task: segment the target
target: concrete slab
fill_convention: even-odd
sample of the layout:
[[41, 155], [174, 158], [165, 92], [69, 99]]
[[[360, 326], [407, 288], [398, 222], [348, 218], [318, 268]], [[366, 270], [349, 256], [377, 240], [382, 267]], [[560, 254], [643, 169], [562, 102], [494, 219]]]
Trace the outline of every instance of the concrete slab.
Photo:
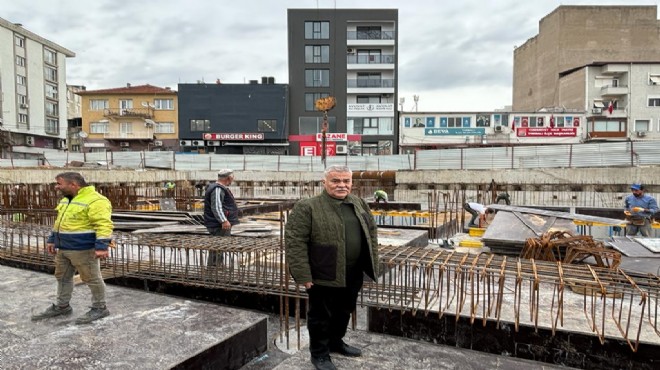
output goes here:
[[45, 309], [55, 300], [56, 284], [53, 275], [0, 266], [0, 344], [0, 368], [5, 369], [165, 369], [212, 368], [237, 369], [265, 351], [268, 339], [266, 315], [217, 305], [107, 285], [107, 301], [111, 315], [89, 325], [75, 325], [75, 318], [87, 311], [90, 300], [89, 289], [83, 285], [75, 286], [72, 302], [74, 315], [37, 322], [31, 322], [30, 316]]
[[[332, 362], [340, 369], [366, 369], [370, 370], [413, 369], [417, 370], [426, 369], [500, 369], [504, 370], [511, 369], [565, 369], [567, 368], [527, 360], [523, 360], [441, 345], [436, 345], [413, 340], [355, 330], [357, 331], [349, 331], [345, 339], [347, 343], [362, 349], [363, 355], [357, 358], [351, 358], [331, 353]], [[312, 369], [308, 348], [302, 348], [299, 352], [281, 362], [274, 370], [279, 370]]]

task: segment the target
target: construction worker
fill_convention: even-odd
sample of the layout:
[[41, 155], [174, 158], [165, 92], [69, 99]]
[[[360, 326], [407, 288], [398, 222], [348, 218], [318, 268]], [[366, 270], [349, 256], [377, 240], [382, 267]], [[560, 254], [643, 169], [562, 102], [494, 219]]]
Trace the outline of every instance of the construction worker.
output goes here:
[[626, 197], [624, 204], [624, 212], [626, 215], [629, 223], [626, 227], [627, 230], [626, 235], [631, 236], [637, 235], [639, 233], [646, 237], [649, 237], [651, 233], [651, 219], [658, 210], [657, 201], [652, 197], [645, 194], [645, 187], [641, 184], [635, 183], [630, 186], [632, 194]]
[[374, 198], [376, 202], [376, 203], [380, 203], [382, 200], [384, 203], [388, 203], [388, 197], [387, 193], [383, 190], [377, 190], [374, 194]]
[[495, 203], [499, 204], [501, 199], [502, 200], [504, 201], [506, 205], [510, 205], [511, 203], [510, 197], [508, 193], [504, 192], [497, 195]]
[[176, 185], [173, 181], [169, 181], [165, 183], [164, 187], [165, 193], [165, 197], [168, 198], [173, 198]]

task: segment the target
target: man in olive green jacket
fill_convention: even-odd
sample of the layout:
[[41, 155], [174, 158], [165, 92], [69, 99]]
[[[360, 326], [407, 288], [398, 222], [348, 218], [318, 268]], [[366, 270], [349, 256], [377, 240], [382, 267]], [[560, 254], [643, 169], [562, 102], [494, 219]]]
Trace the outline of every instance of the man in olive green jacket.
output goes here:
[[361, 350], [346, 344], [343, 340], [351, 314], [355, 309], [358, 294], [362, 286], [364, 273], [374, 280], [378, 275], [378, 253], [377, 228], [367, 204], [363, 199], [350, 194], [352, 185], [352, 172], [347, 166], [332, 166], [325, 169], [324, 190], [321, 195], [299, 201], [290, 213], [285, 232], [286, 258], [292, 276], [296, 282], [305, 286], [309, 299], [307, 322], [310, 338], [310, 350], [314, 367], [321, 370], [335, 370], [328, 353], [334, 352], [349, 356], [361, 356]]

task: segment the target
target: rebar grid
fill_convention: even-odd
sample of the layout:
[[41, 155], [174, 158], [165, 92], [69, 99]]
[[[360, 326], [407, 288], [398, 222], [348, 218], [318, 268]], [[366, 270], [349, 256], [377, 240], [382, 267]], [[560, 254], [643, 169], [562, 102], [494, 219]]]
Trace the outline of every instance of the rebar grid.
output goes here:
[[[486, 254], [470, 255], [446, 249], [380, 245], [382, 273], [375, 282], [365, 283], [360, 300], [362, 306], [437, 315], [452, 314], [457, 318], [468, 317], [472, 323], [478, 321], [513, 322], [517, 331], [520, 325], [551, 328], [553, 335], [560, 326], [595, 333], [603, 343], [607, 336], [624, 338], [634, 352], [641, 341], [657, 342], [660, 332], [658, 323], [660, 288], [659, 276], [627, 273], [620, 269], [612, 270], [582, 265], [571, 265]], [[146, 234], [114, 233], [116, 248], [112, 249], [110, 258], [101, 263], [104, 277], [132, 277], [194, 286], [279, 296], [281, 316], [289, 328], [290, 298], [294, 298], [296, 327], [300, 328], [299, 317], [307, 293], [290, 278], [284, 257], [282, 237], [259, 238], [239, 237], [224, 238], [202, 235]], [[48, 267], [53, 265], [53, 258], [46, 253], [46, 239], [50, 232], [46, 226], [0, 221], [0, 259]], [[566, 314], [570, 309], [572, 313], [582, 311], [583, 315]]]

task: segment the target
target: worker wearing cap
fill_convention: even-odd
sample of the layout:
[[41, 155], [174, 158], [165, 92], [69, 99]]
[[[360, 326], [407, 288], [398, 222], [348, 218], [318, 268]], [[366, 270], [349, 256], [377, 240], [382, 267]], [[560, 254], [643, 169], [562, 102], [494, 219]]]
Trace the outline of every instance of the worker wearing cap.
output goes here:
[[[216, 182], [209, 184], [206, 190], [204, 198], [204, 224], [211, 235], [226, 237], [231, 236], [231, 230], [232, 226], [240, 223], [239, 218], [238, 206], [232, 193], [229, 188], [234, 178], [234, 174], [232, 170], [228, 169], [223, 169], [218, 172], [218, 178]], [[212, 265], [222, 261], [222, 256], [217, 261], [215, 252], [209, 252], [209, 264]]]
[[635, 183], [630, 186], [632, 194], [626, 197], [625, 202], [625, 212], [628, 217], [629, 223], [626, 227], [627, 230], [626, 235], [632, 236], [637, 235], [638, 231], [642, 236], [649, 237], [651, 232], [651, 218], [658, 210], [657, 201], [652, 197], [645, 194], [645, 187], [641, 184]]

